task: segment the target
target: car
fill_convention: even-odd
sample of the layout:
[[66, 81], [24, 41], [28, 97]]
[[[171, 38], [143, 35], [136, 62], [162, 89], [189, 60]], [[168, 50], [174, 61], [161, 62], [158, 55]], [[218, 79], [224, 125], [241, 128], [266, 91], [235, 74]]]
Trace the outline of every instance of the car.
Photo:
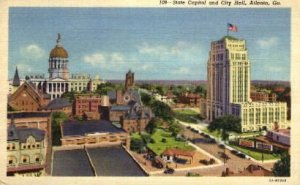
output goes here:
[[209, 163], [210, 164], [214, 164], [216, 161], [212, 158], [210, 158]]
[[231, 150], [231, 153], [235, 155], [237, 155], [239, 153], [235, 150]]
[[201, 132], [200, 134], [201, 136], [205, 136], [205, 133]]
[[221, 152], [220, 155], [220, 157], [226, 160], [230, 159], [230, 157], [226, 154], [223, 152]]
[[217, 145], [219, 146], [219, 148], [225, 149], [225, 145], [221, 144]]
[[216, 143], [216, 140], [214, 138], [210, 138], [212, 139], [209, 139], [209, 143]]
[[246, 158], [246, 155], [241, 153], [238, 153], [237, 156], [244, 159]]
[[173, 174], [175, 170], [171, 168], [166, 168], [164, 171], [165, 174]]
[[206, 165], [209, 165], [209, 161], [205, 159], [203, 159], [198, 162]]

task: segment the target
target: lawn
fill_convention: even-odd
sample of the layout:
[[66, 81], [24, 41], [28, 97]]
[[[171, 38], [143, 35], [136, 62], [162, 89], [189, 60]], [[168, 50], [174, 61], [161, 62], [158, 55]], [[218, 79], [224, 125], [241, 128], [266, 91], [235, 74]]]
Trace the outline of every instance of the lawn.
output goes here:
[[[257, 160], [261, 160], [262, 158], [262, 153], [258, 151], [256, 151], [245, 148], [234, 145], [230, 145], [231, 147], [236, 149], [237, 150], [242, 152]], [[275, 154], [264, 153], [263, 156], [264, 154], [264, 160], [269, 160], [280, 159], [280, 156]]]
[[[177, 141], [176, 142], [175, 137], [172, 136], [170, 132], [165, 131], [161, 129], [157, 129], [156, 131], [151, 137], [154, 141], [154, 143], [150, 143], [146, 146], [149, 148], [157, 155], [159, 155], [168, 148], [179, 148], [184, 150], [188, 150], [190, 151], [195, 150], [192, 146], [188, 145], [185, 141]], [[166, 142], [162, 142], [162, 139], [165, 138]]]
[[181, 121], [186, 122], [193, 123], [197, 123], [197, 120], [194, 119], [201, 119], [201, 117], [199, 117], [199, 113], [195, 112], [194, 110], [186, 109], [182, 109], [178, 110], [179, 109], [175, 110], [174, 109], [175, 117], [175, 118]]

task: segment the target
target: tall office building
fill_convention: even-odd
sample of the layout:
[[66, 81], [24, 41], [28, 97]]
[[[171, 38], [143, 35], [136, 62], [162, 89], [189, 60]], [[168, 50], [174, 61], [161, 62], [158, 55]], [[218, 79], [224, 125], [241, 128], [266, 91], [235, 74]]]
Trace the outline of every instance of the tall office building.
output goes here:
[[241, 118], [242, 131], [256, 131], [262, 129], [271, 129], [276, 121], [282, 129], [288, 127], [287, 118], [287, 108], [286, 103], [280, 102], [252, 102], [250, 95], [251, 64], [248, 56], [248, 52], [246, 46], [246, 41], [234, 38], [235, 37], [225, 36], [221, 40], [215, 41], [211, 43], [211, 50], [209, 54], [209, 58], [207, 67], [208, 83], [206, 109], [206, 117], [208, 121], [212, 121], [217, 117], [229, 114], [235, 115]]

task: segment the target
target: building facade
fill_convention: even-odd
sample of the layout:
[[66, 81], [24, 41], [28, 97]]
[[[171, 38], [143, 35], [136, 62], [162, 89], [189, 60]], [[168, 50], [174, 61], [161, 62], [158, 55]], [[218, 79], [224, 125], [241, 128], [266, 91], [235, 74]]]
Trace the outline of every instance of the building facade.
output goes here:
[[49, 102], [50, 98], [41, 92], [37, 92], [36, 88], [33, 86], [35, 85], [30, 82], [26, 81], [8, 98], [8, 104], [14, 109], [20, 111], [37, 111], [39, 110]]
[[134, 85], [134, 73], [130, 70], [126, 73], [125, 84], [125, 91], [126, 91], [133, 87]]
[[251, 95], [251, 100], [254, 101], [263, 101], [276, 102], [277, 98], [277, 95], [274, 93], [260, 92], [254, 91], [256, 92], [251, 92], [250, 97]]
[[29, 128], [17, 127], [13, 124], [10, 124], [7, 131], [8, 136], [7, 137], [7, 176], [42, 176], [45, 172], [46, 154], [45, 139], [45, 131], [39, 129], [33, 128]]
[[74, 105], [74, 114], [79, 117], [88, 116], [87, 120], [88, 119], [100, 119], [100, 110], [99, 110], [101, 103], [101, 97], [96, 95], [77, 95], [79, 96], [75, 96]]
[[241, 132], [253, 131], [257, 131], [264, 128], [271, 129], [275, 121], [280, 125], [280, 128], [288, 128], [287, 115], [287, 107], [286, 103], [278, 102], [279, 103], [271, 102], [252, 102], [250, 95], [251, 64], [248, 55], [248, 51], [246, 47], [246, 41], [228, 36], [224, 36], [221, 40], [215, 41], [211, 43], [211, 50], [209, 54], [209, 58], [207, 67], [208, 73], [207, 72], [208, 82], [207, 94], [206, 111], [206, 118], [209, 122], [218, 117], [229, 114], [232, 114], [241, 118]]

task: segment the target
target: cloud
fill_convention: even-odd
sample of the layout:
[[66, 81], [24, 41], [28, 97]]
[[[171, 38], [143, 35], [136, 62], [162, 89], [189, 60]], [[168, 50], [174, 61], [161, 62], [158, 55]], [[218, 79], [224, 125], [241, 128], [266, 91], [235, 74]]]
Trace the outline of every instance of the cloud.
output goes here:
[[26, 46], [25, 46], [20, 49], [21, 55], [26, 58], [33, 60], [37, 60], [40, 59], [45, 56], [45, 50], [40, 47], [39, 45], [35, 44], [31, 44]]
[[168, 57], [179, 56], [184, 55], [188, 53], [188, 54], [195, 51], [199, 52], [200, 51], [200, 47], [196, 45], [187, 43], [183, 41], [179, 41], [172, 45], [152, 44], [145, 42], [140, 45], [137, 45], [138, 53], [143, 54], [158, 56], [163, 57]]
[[106, 59], [104, 55], [100, 53], [92, 53], [94, 54], [86, 55], [84, 56], [83, 59], [84, 62], [93, 66], [95, 66], [100, 65], [105, 63]]
[[280, 40], [276, 37], [271, 37], [269, 38], [261, 39], [257, 41], [258, 45], [262, 48], [264, 49], [269, 48], [278, 44], [278, 40]]
[[107, 53], [95, 52], [97, 53], [89, 54], [84, 56], [83, 59], [84, 62], [93, 66], [100, 66], [101, 64], [101, 67], [111, 67], [115, 66], [122, 65], [125, 63], [124, 56], [120, 53], [115, 53], [117, 52], [111, 53]]

